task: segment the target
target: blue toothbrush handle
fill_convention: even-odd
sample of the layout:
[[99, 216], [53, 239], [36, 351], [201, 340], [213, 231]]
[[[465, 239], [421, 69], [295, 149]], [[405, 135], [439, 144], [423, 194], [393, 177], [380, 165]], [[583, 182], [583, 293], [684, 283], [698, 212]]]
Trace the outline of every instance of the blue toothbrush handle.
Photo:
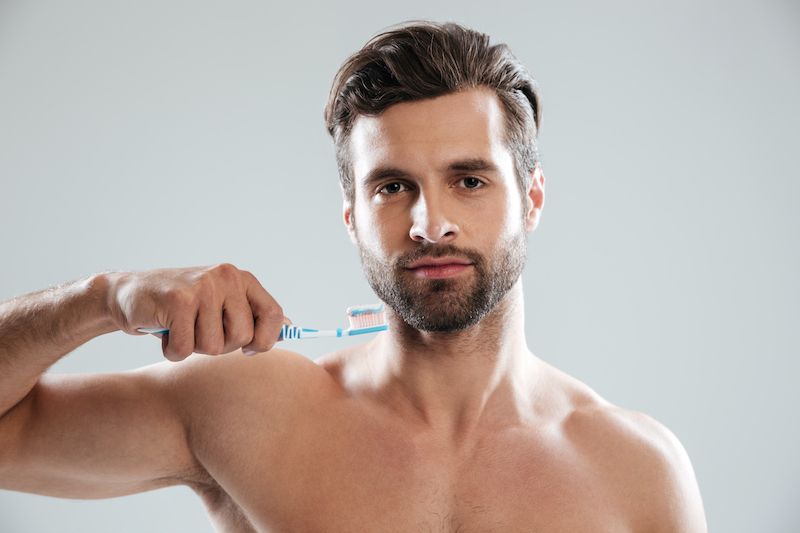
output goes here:
[[[278, 336], [277, 341], [307, 338], [330, 337], [340, 337], [357, 335], [384, 331], [388, 329], [388, 325], [384, 324], [380, 325], [355, 329], [348, 329], [338, 328], [335, 330], [320, 330], [290, 325], [283, 325]], [[168, 334], [170, 329], [164, 328], [139, 328], [136, 330], [143, 333], [158, 334]]]
[[[281, 329], [278, 336], [278, 341], [301, 338], [303, 332], [316, 332], [316, 330], [294, 326], [284, 325]], [[137, 331], [150, 334], [169, 334], [169, 328], [138, 328]]]
[[296, 326], [288, 325], [284, 325], [281, 329], [278, 336], [278, 341], [293, 339], [298, 339], [302, 338], [302, 333], [305, 331], [316, 331]]

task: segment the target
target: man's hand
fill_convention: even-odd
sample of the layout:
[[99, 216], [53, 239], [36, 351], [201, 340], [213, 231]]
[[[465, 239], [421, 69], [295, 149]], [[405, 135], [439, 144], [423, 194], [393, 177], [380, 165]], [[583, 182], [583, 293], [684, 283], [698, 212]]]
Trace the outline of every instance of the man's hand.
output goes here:
[[159, 326], [169, 329], [169, 333], [161, 335], [163, 356], [172, 361], [181, 361], [193, 353], [213, 355], [228, 353], [240, 348], [247, 354], [270, 350], [277, 340], [282, 325], [292, 323], [284, 317], [282, 308], [251, 273], [237, 268], [228, 263], [207, 267], [164, 269], [132, 273], [126, 272], [105, 274], [109, 279], [107, 303], [111, 314], [118, 328], [132, 335], [143, 335], [136, 328]]

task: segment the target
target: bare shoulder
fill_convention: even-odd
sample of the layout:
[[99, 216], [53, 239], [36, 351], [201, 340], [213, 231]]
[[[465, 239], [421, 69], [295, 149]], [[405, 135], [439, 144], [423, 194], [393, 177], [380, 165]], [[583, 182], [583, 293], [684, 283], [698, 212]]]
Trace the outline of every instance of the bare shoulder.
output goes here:
[[271, 351], [245, 357], [240, 350], [219, 356], [193, 355], [179, 363], [162, 362], [152, 366], [151, 372], [167, 382], [176, 395], [195, 403], [205, 398], [231, 399], [237, 402], [281, 398], [285, 404], [292, 400], [312, 400], [316, 394], [332, 393], [333, 382], [327, 372], [307, 357], [299, 353], [274, 347]]
[[246, 357], [240, 350], [226, 354], [213, 356], [194, 354], [183, 361], [178, 363], [159, 363], [168, 367], [173, 375], [191, 379], [211, 375], [218, 377], [235, 376], [239, 378], [247, 376], [260, 377], [265, 373], [287, 377], [286, 373], [299, 374], [312, 379], [314, 374], [323, 375], [319, 372], [319, 367], [310, 359], [304, 355], [296, 352], [280, 348], [274, 348], [269, 351]]
[[633, 515], [638, 517], [639, 529], [653, 531], [706, 532], [707, 528], [700, 492], [689, 456], [679, 439], [663, 424], [647, 414], [615, 405], [607, 401], [583, 383], [567, 376], [564, 382], [573, 399], [572, 408], [563, 421], [562, 430], [566, 439], [573, 445], [592, 467], [600, 472], [617, 493], [628, 495]]
[[248, 357], [240, 351], [214, 356], [195, 354], [180, 362], [160, 362], [139, 370], [172, 407], [185, 429], [189, 448], [197, 461], [198, 468], [186, 475], [183, 481], [197, 489], [218, 489], [218, 472], [230, 470], [228, 454], [243, 453], [240, 449], [242, 443], [258, 442], [260, 453], [280, 450], [299, 420], [322, 415], [336, 393], [335, 384], [326, 371], [302, 354], [278, 348]]

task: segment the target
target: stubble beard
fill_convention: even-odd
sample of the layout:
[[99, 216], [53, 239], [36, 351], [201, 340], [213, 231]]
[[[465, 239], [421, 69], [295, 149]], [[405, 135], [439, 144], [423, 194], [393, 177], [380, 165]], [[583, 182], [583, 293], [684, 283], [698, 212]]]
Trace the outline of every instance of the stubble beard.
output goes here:
[[[451, 332], [463, 330], [480, 322], [503, 298], [514, 285], [523, 271], [527, 253], [527, 242], [525, 233], [521, 231], [500, 244], [488, 260], [476, 250], [457, 247], [449, 244], [439, 245], [423, 245], [401, 256], [392, 265], [370, 252], [359, 240], [358, 246], [362, 264], [367, 281], [380, 299], [411, 327], [425, 332]], [[415, 276], [406, 266], [422, 257], [454, 256], [471, 260], [474, 272], [445, 279], [428, 279]]]

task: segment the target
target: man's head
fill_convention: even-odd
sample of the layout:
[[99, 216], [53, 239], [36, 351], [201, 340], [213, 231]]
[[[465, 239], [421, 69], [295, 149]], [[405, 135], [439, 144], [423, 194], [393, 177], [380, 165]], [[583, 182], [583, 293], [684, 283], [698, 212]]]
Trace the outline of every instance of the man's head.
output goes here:
[[525, 190], [538, 159], [537, 137], [541, 118], [541, 105], [537, 83], [505, 44], [490, 44], [489, 36], [453, 23], [440, 24], [426, 21], [415, 21], [396, 26], [372, 38], [357, 52], [348, 58], [336, 74], [324, 113], [327, 130], [334, 140], [340, 180], [345, 196], [352, 202], [353, 196], [352, 155], [349, 149], [349, 139], [353, 124], [359, 116], [377, 116], [394, 104], [422, 100], [481, 86], [492, 89], [501, 101], [505, 116], [505, 140], [513, 155], [521, 190]]
[[[526, 258], [526, 232], [535, 228], [544, 201], [544, 178], [539, 167], [535, 141], [540, 113], [535, 82], [504, 45], [489, 46], [487, 36], [453, 24], [424, 23], [407, 24], [377, 36], [345, 63], [336, 77], [326, 112], [327, 125], [336, 145], [344, 203], [344, 219], [353, 241], [358, 245], [367, 278], [376, 293], [409, 325], [424, 331], [455, 331], [474, 325], [494, 307], [519, 278]], [[412, 268], [432, 260], [470, 263], [459, 268]]]

